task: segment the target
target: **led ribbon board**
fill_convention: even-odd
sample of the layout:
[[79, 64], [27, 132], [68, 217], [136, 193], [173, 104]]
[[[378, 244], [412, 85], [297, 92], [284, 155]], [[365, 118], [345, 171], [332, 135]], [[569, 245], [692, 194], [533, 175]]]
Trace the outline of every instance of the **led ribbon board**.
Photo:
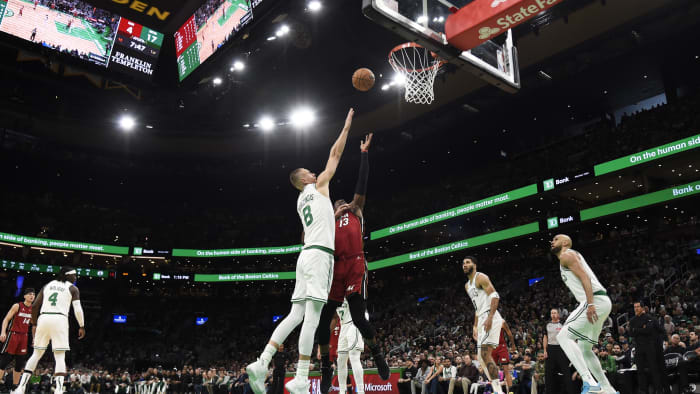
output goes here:
[[696, 181], [684, 185], [680, 185], [675, 187], [615, 202], [580, 211], [581, 221], [591, 220], [596, 218], [626, 211], [659, 203], [689, 196], [700, 193], [700, 181]]
[[173, 249], [172, 256], [177, 257], [198, 257], [202, 258], [211, 257], [227, 257], [250, 256], [257, 256], [274, 255], [300, 253], [302, 245], [293, 245], [291, 246], [269, 247], [246, 248], [234, 249], [200, 250], [196, 249]]
[[0, 242], [4, 242], [23, 245], [47, 248], [61, 249], [86, 252], [122, 255], [127, 255], [129, 251], [128, 247], [94, 244], [72, 241], [68, 241], [31, 237], [26, 236], [0, 232]]
[[[53, 265], [34, 264], [4, 260], [0, 260], [0, 267], [4, 269], [8, 269], [27, 272], [33, 272], [59, 274], [61, 266]], [[76, 268], [77, 276], [83, 276], [99, 278], [105, 278], [109, 277], [109, 271], [100, 269], [86, 268]]]
[[411, 230], [431, 224], [450, 219], [463, 215], [495, 206], [537, 194], [537, 184], [532, 184], [527, 186], [460, 206], [389, 227], [371, 232], [370, 237], [373, 240]]
[[284, 280], [295, 279], [295, 272], [269, 272], [267, 273], [242, 273], [220, 274], [195, 274], [195, 282], [225, 282], [248, 281], [275, 280]]
[[692, 136], [663, 145], [652, 148], [627, 156], [599, 164], [594, 167], [595, 175], [598, 176], [620, 170], [626, 168], [646, 163], [655, 160], [691, 150], [700, 147], [700, 134]]

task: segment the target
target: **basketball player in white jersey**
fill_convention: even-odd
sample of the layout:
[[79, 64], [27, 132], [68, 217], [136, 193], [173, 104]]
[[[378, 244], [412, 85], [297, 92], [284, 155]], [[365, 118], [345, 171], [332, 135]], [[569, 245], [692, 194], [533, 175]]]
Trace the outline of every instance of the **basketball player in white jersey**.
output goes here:
[[[338, 340], [338, 372], [339, 390], [340, 394], [346, 393], [347, 385], [346, 386], [348, 372], [347, 363], [349, 358], [352, 368], [357, 394], [364, 394], [363, 368], [361, 361], [361, 353], [365, 346], [362, 335], [353, 322], [348, 301], [344, 300], [343, 304], [337, 309], [337, 313], [340, 320], [341, 328]], [[366, 317], [369, 315], [365, 312]]]
[[557, 336], [560, 346], [576, 369], [583, 381], [582, 394], [591, 393], [617, 393], [605, 375], [598, 358], [592, 350], [592, 346], [598, 344], [598, 340], [603, 324], [610, 313], [612, 304], [604, 288], [581, 254], [572, 249], [572, 239], [566, 235], [560, 234], [555, 236], [551, 242], [551, 251], [559, 258], [561, 275], [564, 282], [579, 303], [578, 307], [571, 313]]
[[498, 310], [499, 296], [489, 278], [484, 274], [476, 271], [476, 258], [472, 256], [466, 256], [462, 263], [464, 273], [468, 276], [468, 281], [465, 285], [465, 289], [471, 300], [475, 309], [475, 317], [473, 331], [473, 339], [477, 342], [478, 358], [495, 393], [503, 394], [499, 378], [499, 370], [492, 356], [492, 352], [499, 344], [503, 320]]
[[24, 394], [28, 382], [50, 342], [51, 344], [56, 364], [54, 370], [54, 381], [55, 385], [54, 394], [62, 394], [64, 381], [66, 374], [65, 352], [70, 350], [69, 341], [69, 324], [68, 317], [72, 304], [74, 314], [79, 326], [79, 340], [85, 336], [84, 319], [83, 311], [80, 302], [79, 289], [73, 285], [77, 278], [77, 270], [67, 267], [62, 267], [56, 279], [44, 286], [37, 296], [32, 309], [32, 325], [36, 327], [33, 344], [34, 350], [26, 365], [18, 386], [11, 394]]
[[347, 138], [352, 122], [354, 111], [350, 109], [339, 137], [333, 145], [324, 171], [317, 176], [306, 168], [299, 168], [291, 172], [290, 179], [293, 186], [300, 191], [297, 203], [297, 211], [304, 229], [304, 246], [297, 260], [295, 288], [291, 299], [292, 305], [290, 313], [276, 328], [260, 357], [257, 361], [247, 366], [250, 385], [255, 394], [265, 394], [264, 382], [270, 361], [280, 345], [298, 325], [302, 324], [299, 340], [299, 358], [296, 376], [285, 385], [290, 394], [308, 393], [310, 386], [308, 375], [315, 333], [319, 322], [321, 310], [327, 299], [332, 281], [335, 239], [335, 216], [329, 193], [329, 183], [335, 173], [346, 144]]

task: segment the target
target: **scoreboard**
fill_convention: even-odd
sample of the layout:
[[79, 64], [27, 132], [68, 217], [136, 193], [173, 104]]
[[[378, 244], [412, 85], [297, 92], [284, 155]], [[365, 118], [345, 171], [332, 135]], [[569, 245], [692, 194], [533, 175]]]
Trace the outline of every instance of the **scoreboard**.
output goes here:
[[108, 68], [137, 77], [142, 77], [149, 78], [152, 74], [162, 46], [164, 35], [125, 18], [121, 18], [118, 28]]

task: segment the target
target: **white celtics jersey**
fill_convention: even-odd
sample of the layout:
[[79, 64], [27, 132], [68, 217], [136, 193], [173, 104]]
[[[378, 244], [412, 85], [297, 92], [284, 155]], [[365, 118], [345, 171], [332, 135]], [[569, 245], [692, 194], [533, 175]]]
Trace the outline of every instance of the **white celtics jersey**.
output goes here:
[[347, 300], [344, 300], [343, 304], [339, 307], [338, 307], [336, 311], [339, 317], [341, 325], [344, 325], [352, 323], [352, 319]]
[[307, 184], [299, 195], [297, 203], [297, 210], [304, 229], [304, 246], [321, 246], [333, 250], [335, 245], [335, 219], [333, 207], [329, 198], [317, 191], [315, 184]]
[[[576, 300], [580, 303], [584, 303], [587, 301], [584, 289], [581, 280], [570, 270], [564, 267], [560, 264], [561, 275], [564, 282], [573, 294]], [[590, 278], [593, 293], [600, 292], [606, 292], [606, 290], [599, 281], [594, 273], [580, 253], [572, 249], [570, 249], [564, 253], [575, 253], [578, 257], [579, 263]]]
[[472, 280], [467, 282], [467, 292], [473, 304], [476, 311], [476, 315], [479, 316], [490, 311], [491, 300], [489, 296], [485, 290], [476, 287], [476, 280], [478, 276], [483, 274], [477, 271]]
[[65, 316], [69, 315], [72, 300], [72, 296], [69, 289], [73, 285], [69, 282], [64, 282], [56, 280], [53, 280], [46, 285], [43, 289], [43, 301], [41, 306], [40, 313], [57, 314], [61, 314]]

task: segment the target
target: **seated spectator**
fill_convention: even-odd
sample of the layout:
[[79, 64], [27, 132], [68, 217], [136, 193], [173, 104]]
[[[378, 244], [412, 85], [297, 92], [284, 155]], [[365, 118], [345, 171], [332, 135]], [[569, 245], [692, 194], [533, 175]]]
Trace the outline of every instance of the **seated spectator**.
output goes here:
[[686, 351], [686, 346], [680, 340], [680, 336], [677, 334], [672, 334], [670, 342], [664, 353], [666, 354], [675, 353], [683, 355]]
[[398, 386], [400, 394], [416, 394], [415, 387], [412, 380], [416, 377], [417, 372], [417, 368], [414, 366], [413, 361], [409, 358], [405, 363], [404, 369], [402, 372], [401, 376], [398, 380]]
[[534, 382], [536, 385], [537, 393], [545, 393], [545, 359], [543, 352], [537, 352], [537, 359], [534, 372]]
[[457, 375], [457, 369], [451, 362], [450, 358], [444, 358], [442, 372], [438, 377], [439, 392], [443, 393], [447, 392], [450, 394], [452, 394], [454, 390], [454, 385], [455, 379]]
[[479, 372], [474, 364], [470, 355], [469, 354], [465, 354], [462, 360], [462, 363], [458, 369], [456, 381], [457, 385], [461, 385], [463, 393], [467, 394], [472, 383], [477, 383], [479, 376]]
[[515, 363], [515, 367], [518, 371], [519, 382], [518, 387], [518, 394], [530, 394], [535, 365], [536, 363], [532, 361], [530, 353], [526, 352], [523, 355], [523, 360], [516, 364]]

